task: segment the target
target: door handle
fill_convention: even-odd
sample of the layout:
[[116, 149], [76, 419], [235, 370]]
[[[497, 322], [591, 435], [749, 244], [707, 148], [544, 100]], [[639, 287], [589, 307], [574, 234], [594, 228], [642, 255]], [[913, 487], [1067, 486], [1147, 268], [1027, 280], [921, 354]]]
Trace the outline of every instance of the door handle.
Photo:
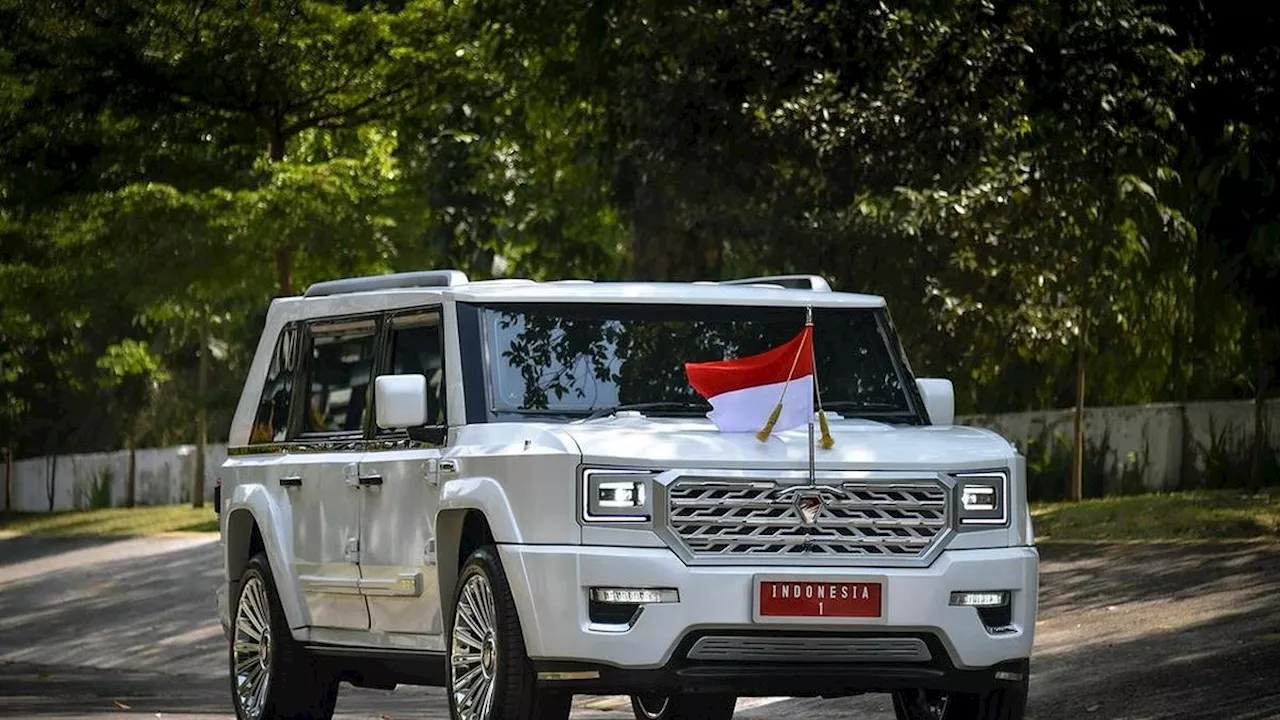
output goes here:
[[300, 487], [302, 484], [302, 476], [287, 476], [279, 478], [279, 484], [283, 487]]
[[358, 484], [362, 486], [381, 486], [383, 483], [383, 477], [379, 474], [369, 474], [367, 475], [360, 475], [357, 479]]

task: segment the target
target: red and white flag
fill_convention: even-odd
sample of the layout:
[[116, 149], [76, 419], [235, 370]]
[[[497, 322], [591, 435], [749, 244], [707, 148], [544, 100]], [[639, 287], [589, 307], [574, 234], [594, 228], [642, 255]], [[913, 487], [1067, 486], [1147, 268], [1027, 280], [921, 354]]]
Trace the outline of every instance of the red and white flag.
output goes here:
[[684, 364], [691, 387], [711, 403], [713, 409], [707, 415], [722, 432], [769, 432], [767, 426], [771, 415], [780, 404], [781, 410], [771, 431], [783, 431], [807, 425], [814, 416], [812, 325], [807, 325], [800, 333], [783, 345], [756, 355], [731, 360]]

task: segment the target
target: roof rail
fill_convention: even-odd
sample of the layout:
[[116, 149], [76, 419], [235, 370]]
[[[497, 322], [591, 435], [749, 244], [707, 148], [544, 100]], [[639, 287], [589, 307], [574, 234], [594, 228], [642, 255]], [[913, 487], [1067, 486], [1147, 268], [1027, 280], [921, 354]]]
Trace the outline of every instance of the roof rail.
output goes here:
[[785, 288], [810, 290], [822, 292], [830, 292], [832, 288], [827, 280], [820, 276], [807, 274], [795, 274], [791, 275], [778, 275], [720, 281], [720, 284], [733, 285], [740, 285], [763, 284], [775, 285]]
[[446, 287], [468, 283], [468, 278], [463, 272], [453, 269], [443, 270], [417, 271], [349, 278], [318, 282], [310, 285], [304, 293], [303, 297], [316, 297], [399, 288]]

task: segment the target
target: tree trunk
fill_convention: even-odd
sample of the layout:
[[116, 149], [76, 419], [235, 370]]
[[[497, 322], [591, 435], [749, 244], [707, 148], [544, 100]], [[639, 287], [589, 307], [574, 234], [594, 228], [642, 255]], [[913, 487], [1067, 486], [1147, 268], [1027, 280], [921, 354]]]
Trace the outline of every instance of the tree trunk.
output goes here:
[[48, 504], [48, 510], [51, 514], [54, 510], [56, 493], [56, 473], [58, 456], [55, 450], [50, 459], [46, 459], [47, 480], [46, 484]]
[[1267, 360], [1266, 344], [1269, 337], [1262, 327], [1261, 313], [1256, 313], [1258, 328], [1255, 334], [1255, 374], [1254, 423], [1249, 482], [1250, 489], [1256, 491], [1262, 488], [1262, 471], [1263, 457], [1268, 444], [1265, 417], [1265, 395], [1270, 382], [1270, 375]]
[[293, 251], [291, 247], [277, 247], [275, 254], [275, 260], [278, 289], [281, 296], [286, 297], [294, 294], [293, 290], [291, 274]]
[[632, 214], [632, 277], [637, 280], [678, 281], [718, 280], [723, 258], [722, 246], [717, 241], [690, 231], [674, 215], [662, 191], [645, 184], [638, 192]]
[[1086, 327], [1087, 314], [1081, 310], [1082, 319], [1077, 343], [1076, 384], [1076, 398], [1073, 421], [1073, 444], [1071, 482], [1068, 496], [1071, 501], [1080, 501], [1083, 497], [1083, 484], [1082, 480], [1084, 440], [1084, 407], [1085, 387]]
[[[294, 251], [288, 238], [281, 238], [282, 245], [277, 246], [274, 257], [278, 289], [281, 296], [293, 296], [292, 275], [292, 263]], [[272, 164], [282, 162], [286, 154], [286, 139], [278, 126], [270, 130], [269, 147], [269, 154]]]
[[5, 465], [4, 508], [6, 512], [12, 510], [12, 487], [13, 465], [13, 447], [8, 447], [5, 451]]
[[206, 404], [208, 365], [208, 357], [210, 341], [209, 319], [207, 309], [201, 309], [200, 342], [198, 361], [197, 392], [198, 399], [197, 422], [197, 452], [195, 474], [193, 488], [193, 507], [198, 509], [204, 507], [205, 467], [205, 459], [207, 447], [207, 413]]
[[131, 508], [136, 506], [137, 492], [136, 440], [131, 435], [128, 439], [129, 461], [126, 496], [126, 506]]

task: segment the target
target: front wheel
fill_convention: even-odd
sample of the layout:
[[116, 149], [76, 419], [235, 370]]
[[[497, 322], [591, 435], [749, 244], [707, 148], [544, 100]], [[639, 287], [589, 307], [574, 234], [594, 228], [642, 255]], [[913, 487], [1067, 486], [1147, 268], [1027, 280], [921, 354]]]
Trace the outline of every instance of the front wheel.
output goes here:
[[1023, 720], [1028, 696], [1027, 675], [1024, 671], [1022, 681], [1018, 686], [996, 690], [981, 694], [926, 690], [903, 690], [892, 693], [896, 720]]
[[633, 712], [637, 720], [729, 720], [733, 716], [736, 705], [736, 697], [731, 695], [709, 694], [678, 694], [672, 695], [652, 693], [631, 696]]
[[532, 665], [526, 654], [517, 609], [498, 556], [491, 545], [475, 551], [467, 560], [460, 574], [454, 595], [453, 610], [449, 619], [449, 660], [447, 676], [451, 717], [456, 720], [568, 720], [573, 695], [538, 688]]

